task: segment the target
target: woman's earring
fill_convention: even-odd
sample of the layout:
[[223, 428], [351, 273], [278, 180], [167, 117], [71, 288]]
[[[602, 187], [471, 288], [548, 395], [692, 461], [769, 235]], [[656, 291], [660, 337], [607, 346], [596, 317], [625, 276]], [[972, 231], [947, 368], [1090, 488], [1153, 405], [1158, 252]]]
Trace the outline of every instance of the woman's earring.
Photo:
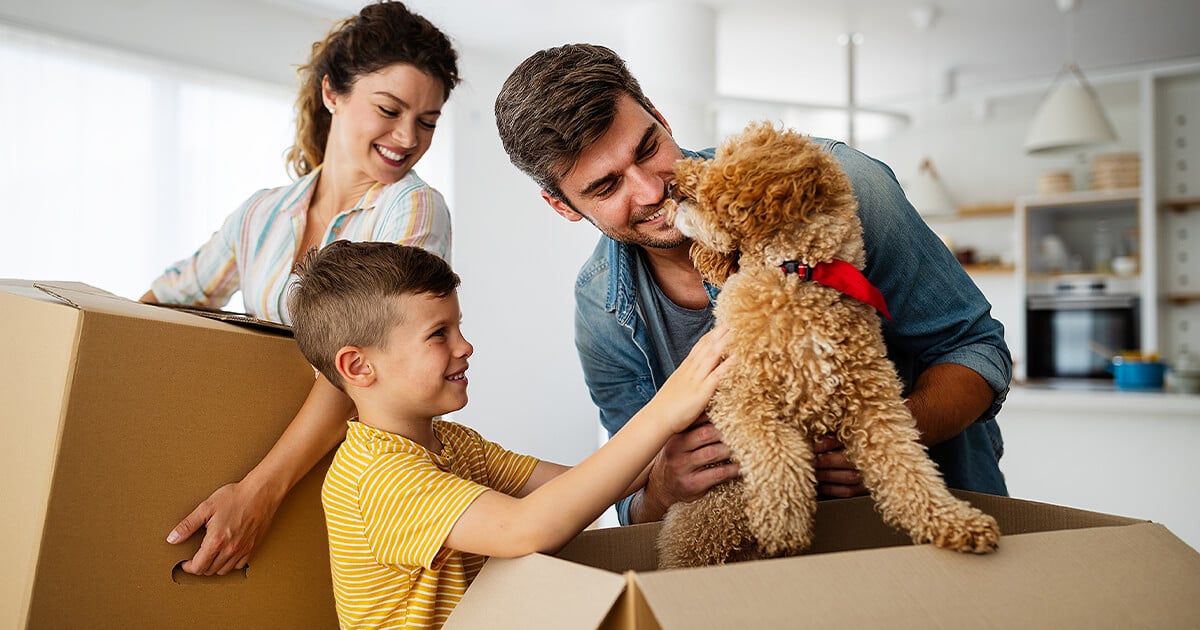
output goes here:
[[335, 114], [335, 108], [331, 106], [327, 108], [331, 116], [334, 114]]

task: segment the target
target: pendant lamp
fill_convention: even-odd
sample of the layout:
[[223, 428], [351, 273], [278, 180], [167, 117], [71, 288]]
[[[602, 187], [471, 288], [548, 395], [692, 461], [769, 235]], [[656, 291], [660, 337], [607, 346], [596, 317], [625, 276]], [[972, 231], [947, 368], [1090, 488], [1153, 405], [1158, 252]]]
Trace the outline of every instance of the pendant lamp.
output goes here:
[[924, 217], [944, 217], [956, 214], [956, 207], [950, 198], [942, 181], [933, 166], [931, 159], [924, 158], [918, 168], [917, 173], [905, 189], [906, 196], [915, 209]]
[[[1067, 62], [1057, 75], [1041, 103], [1026, 138], [1025, 149], [1030, 155], [1110, 143], [1116, 140], [1116, 134], [1094, 91], [1075, 62]], [[1074, 39], [1070, 36], [1070, 17], [1078, 4], [1078, 0], [1057, 0], [1060, 11], [1068, 15], [1068, 40]]]

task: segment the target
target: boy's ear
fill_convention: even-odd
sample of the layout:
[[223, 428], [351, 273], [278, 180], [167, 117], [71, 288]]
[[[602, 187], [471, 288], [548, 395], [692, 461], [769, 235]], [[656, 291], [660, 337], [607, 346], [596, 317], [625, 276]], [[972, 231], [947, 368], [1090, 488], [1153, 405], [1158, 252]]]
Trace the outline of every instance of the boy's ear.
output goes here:
[[362, 349], [356, 346], [343, 346], [337, 353], [335, 357], [335, 366], [339, 374], [346, 384], [357, 387], [368, 387], [376, 380], [376, 375], [372, 366]]
[[541, 192], [541, 196], [554, 211], [561, 216], [572, 222], [580, 221], [584, 217], [573, 209], [564, 201], [553, 196], [547, 191], [543, 189]]

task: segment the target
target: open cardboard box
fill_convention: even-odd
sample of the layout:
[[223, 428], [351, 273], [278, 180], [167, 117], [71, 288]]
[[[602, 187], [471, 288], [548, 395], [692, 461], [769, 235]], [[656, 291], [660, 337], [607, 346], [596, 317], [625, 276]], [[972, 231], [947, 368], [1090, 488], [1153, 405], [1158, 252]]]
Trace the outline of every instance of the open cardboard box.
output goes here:
[[247, 571], [223, 577], [196, 578], [177, 569], [199, 547], [200, 533], [177, 547], [164, 542], [169, 529], [218, 486], [240, 479], [266, 453], [300, 407], [313, 382], [313, 372], [289, 336], [217, 321], [197, 315], [135, 302], [77, 283], [0, 280], [0, 492], [6, 514], [0, 522], [0, 628], [333, 628], [337, 626], [328, 562], [327, 541], [319, 493], [328, 458], [289, 493]]
[[555, 556], [536, 554], [517, 559], [489, 559], [446, 625], [447, 630], [479, 628], [615, 629], [842, 628], [1200, 628], [1200, 555], [1160, 525], [1146, 521], [988, 495], [955, 492], [998, 519], [1003, 533], [998, 552], [980, 557], [912, 543], [882, 523], [869, 497], [821, 502], [816, 517], [817, 529], [813, 549], [803, 556], [693, 569], [657, 571], [654, 545], [658, 524], [586, 531]]

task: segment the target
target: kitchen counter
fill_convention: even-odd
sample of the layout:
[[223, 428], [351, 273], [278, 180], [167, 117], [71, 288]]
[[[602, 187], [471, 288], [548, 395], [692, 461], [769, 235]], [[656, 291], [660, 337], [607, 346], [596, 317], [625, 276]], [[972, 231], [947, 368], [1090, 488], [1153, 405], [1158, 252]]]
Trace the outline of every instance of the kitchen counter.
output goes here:
[[1000, 463], [1011, 495], [1015, 497], [1150, 520], [1163, 524], [1192, 547], [1200, 548], [1200, 494], [1195, 487], [1200, 478], [1200, 395], [1142, 391], [1120, 391], [1110, 386], [1104, 388], [1060, 383], [1014, 385], [998, 417], [1006, 448]]
[[1110, 383], [1095, 383], [1065, 380], [1061, 381], [1033, 382], [1015, 385], [1011, 388], [1003, 408], [1005, 412], [1065, 412], [1069, 414], [1089, 413], [1104, 416], [1135, 417], [1141, 414], [1153, 415], [1157, 417], [1175, 417], [1200, 421], [1200, 395], [1168, 392], [1161, 390], [1118, 390]]

